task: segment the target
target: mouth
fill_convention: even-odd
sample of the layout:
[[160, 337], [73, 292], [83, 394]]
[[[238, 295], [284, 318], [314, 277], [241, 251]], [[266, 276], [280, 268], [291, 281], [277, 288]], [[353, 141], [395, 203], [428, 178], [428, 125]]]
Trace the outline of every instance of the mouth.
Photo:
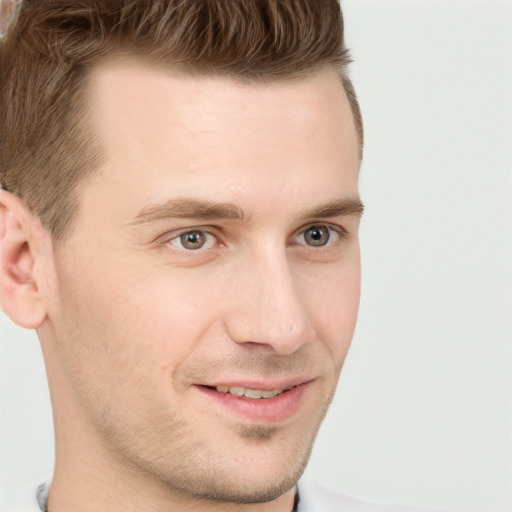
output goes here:
[[284, 389], [263, 390], [257, 389], [247, 388], [239, 386], [227, 386], [221, 385], [219, 386], [203, 386], [206, 388], [214, 390], [220, 393], [224, 393], [240, 397], [244, 396], [243, 397], [255, 400], [269, 399], [282, 394], [292, 389], [297, 386], [291, 386]]
[[264, 424], [274, 424], [287, 421], [303, 410], [301, 406], [304, 402], [305, 395], [309, 394], [310, 385], [314, 381], [308, 381], [295, 384], [286, 383], [270, 385], [252, 384], [248, 383], [244, 386], [239, 384], [197, 385], [195, 387], [205, 399], [208, 407], [212, 407], [216, 414], [224, 415], [231, 422], [235, 416], [246, 422]]

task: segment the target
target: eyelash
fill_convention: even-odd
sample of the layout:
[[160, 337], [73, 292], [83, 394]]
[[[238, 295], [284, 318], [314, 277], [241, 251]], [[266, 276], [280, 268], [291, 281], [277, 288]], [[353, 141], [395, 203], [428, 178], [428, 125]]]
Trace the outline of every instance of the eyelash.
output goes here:
[[[219, 243], [219, 235], [211, 231], [211, 228], [201, 227], [188, 228], [172, 233], [172, 237], [166, 236], [163, 244], [173, 247], [182, 252], [191, 253], [207, 251], [217, 246], [224, 246], [222, 242]], [[300, 237], [304, 237], [306, 233], [310, 230], [326, 228], [329, 236], [326, 244], [317, 246], [304, 243], [295, 243], [295, 245], [304, 248], [311, 248], [317, 250], [326, 250], [335, 245], [347, 237], [348, 233], [346, 229], [341, 226], [334, 225], [327, 223], [318, 222], [318, 223], [309, 224], [298, 231], [293, 237], [296, 241]], [[192, 249], [183, 247], [176, 247], [171, 242], [179, 242], [184, 235], [191, 235], [196, 233], [204, 235], [207, 237], [212, 237], [217, 241], [214, 245], [206, 248], [202, 246], [196, 249]], [[335, 236], [334, 241], [331, 241], [334, 234]]]

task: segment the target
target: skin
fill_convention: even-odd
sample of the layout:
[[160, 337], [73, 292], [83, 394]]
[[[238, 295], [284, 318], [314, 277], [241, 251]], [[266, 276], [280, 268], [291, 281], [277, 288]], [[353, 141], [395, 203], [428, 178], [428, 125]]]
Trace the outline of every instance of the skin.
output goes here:
[[[48, 374], [56, 434], [56, 466], [49, 499], [50, 512], [135, 511], [221, 511], [286, 512], [292, 509], [295, 483], [305, 467], [318, 428], [332, 398], [355, 327], [360, 293], [359, 214], [350, 207], [358, 198], [359, 147], [348, 102], [334, 69], [325, 69], [308, 78], [248, 86], [218, 78], [183, 76], [169, 70], [155, 69], [132, 59], [105, 62], [93, 72], [87, 95], [90, 120], [104, 150], [104, 165], [81, 187], [79, 212], [71, 234], [55, 246], [46, 230], [17, 197], [0, 191], [1, 291], [3, 309], [21, 326], [38, 329]], [[294, 413], [277, 421], [248, 417], [210, 397], [200, 386], [236, 382], [282, 386], [285, 381], [304, 384]], [[184, 198], [208, 203], [202, 219], [185, 211]], [[192, 249], [184, 247], [182, 234], [193, 230], [204, 246]], [[311, 245], [311, 236], [320, 231], [330, 236], [324, 245]], [[211, 212], [211, 203], [229, 203], [230, 207]], [[336, 212], [316, 211], [327, 204], [338, 206]]]

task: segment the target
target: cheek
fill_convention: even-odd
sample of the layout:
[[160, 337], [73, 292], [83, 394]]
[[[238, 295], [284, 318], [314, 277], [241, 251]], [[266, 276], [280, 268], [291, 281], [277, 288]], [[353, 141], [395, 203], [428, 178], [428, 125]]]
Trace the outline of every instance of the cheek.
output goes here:
[[[182, 268], [178, 271], [172, 267], [153, 261], [141, 265], [141, 259], [119, 254], [114, 258], [111, 253], [98, 254], [93, 258], [75, 257], [61, 265], [60, 276], [59, 303], [56, 308], [64, 327], [58, 337], [64, 340], [70, 337], [77, 340], [76, 346], [68, 352], [79, 353], [83, 363], [94, 358], [95, 366], [110, 365], [112, 370], [146, 366], [161, 374], [187, 357], [215, 319], [216, 313], [221, 304], [222, 288], [219, 284], [215, 273]], [[87, 251], [78, 252], [87, 255]]]
[[350, 345], [356, 325], [360, 298], [360, 267], [358, 259], [354, 259], [353, 264], [340, 266], [335, 269], [323, 269], [324, 274], [307, 280], [301, 284], [303, 303], [308, 315], [316, 330], [318, 339], [326, 345], [334, 361], [341, 365]]
[[219, 315], [218, 309], [221, 305], [218, 289], [204, 276], [197, 275], [193, 272], [171, 272], [165, 267], [128, 282], [118, 282], [117, 302], [113, 304], [107, 299], [99, 306], [103, 309], [101, 324], [106, 324], [104, 341], [114, 353], [121, 365], [130, 364], [145, 368], [148, 378], [155, 379], [153, 387], [163, 387], [168, 388], [170, 379], [175, 371], [198, 347]]

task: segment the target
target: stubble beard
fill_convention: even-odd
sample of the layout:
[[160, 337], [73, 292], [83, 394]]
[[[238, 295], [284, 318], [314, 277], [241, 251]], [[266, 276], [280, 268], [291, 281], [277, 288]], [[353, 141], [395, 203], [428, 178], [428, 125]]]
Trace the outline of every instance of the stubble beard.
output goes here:
[[[174, 492], [180, 494], [183, 499], [188, 501], [217, 502], [240, 504], [252, 504], [273, 501], [294, 487], [302, 475], [309, 460], [320, 423], [308, 442], [296, 447], [295, 456], [284, 469], [284, 473], [278, 476], [269, 471], [269, 478], [263, 478], [256, 482], [239, 481], [236, 475], [225, 474], [218, 468], [213, 460], [198, 470], [188, 476], [185, 481], [178, 482], [174, 479], [164, 478], [162, 482]], [[263, 444], [272, 442], [272, 438], [277, 434], [277, 428], [262, 426], [241, 426], [238, 430], [239, 436], [254, 444]], [[251, 466], [252, 460], [246, 460], [247, 467]]]
[[[317, 433], [334, 395], [336, 384], [318, 399], [318, 408], [313, 415], [317, 417], [303, 425], [296, 425], [290, 433], [278, 426], [268, 425], [233, 425], [233, 450], [217, 447], [203, 438], [196, 430], [194, 423], [183, 417], [170, 417], [162, 413], [166, 404], [156, 403], [145, 411], [145, 417], [154, 418], [151, 422], [144, 420], [132, 425], [119, 423], [119, 415], [112, 413], [116, 406], [102, 401], [97, 389], [90, 389], [91, 383], [86, 380], [83, 384], [87, 389], [81, 395], [86, 398], [86, 409], [94, 412], [96, 431], [118, 463], [117, 467], [123, 470], [127, 476], [138, 478], [141, 486], [146, 482], [147, 490], [152, 489], [162, 496], [167, 495], [169, 499], [183, 504], [217, 502], [244, 504], [267, 502], [274, 500], [294, 487], [302, 475], [309, 460]], [[263, 469], [255, 471], [254, 467], [259, 465]], [[147, 396], [148, 403], [152, 402], [152, 396]]]
[[[108, 428], [102, 432], [110, 448], [125, 467], [129, 467], [175, 500], [184, 503], [215, 503], [252, 504], [273, 501], [294, 487], [302, 475], [309, 460], [317, 433], [334, 395], [333, 389], [318, 414], [316, 423], [305, 433], [296, 432], [287, 438], [279, 427], [264, 425], [239, 425], [234, 431], [234, 435], [257, 454], [260, 446], [262, 454], [268, 453], [273, 443], [281, 443], [286, 441], [288, 445], [285, 451], [287, 462], [279, 468], [271, 467], [263, 475], [263, 470], [250, 480], [244, 477], [243, 471], [258, 462], [245, 457], [243, 453], [233, 455], [244, 462], [232, 465], [227, 455], [217, 453], [196, 441], [195, 445], [191, 442], [194, 437], [184, 424], [175, 423], [173, 450], [161, 450], [161, 456], [140, 459], [135, 454], [133, 450], [134, 444], [126, 445], [127, 438]], [[275, 449], [283, 451], [280, 444]], [[295, 439], [294, 444], [287, 439]]]
[[[209, 502], [219, 502], [239, 504], [250, 504], [268, 502], [276, 499], [294, 487], [302, 475], [309, 461], [317, 434], [334, 395], [334, 388], [321, 410], [316, 424], [310, 433], [301, 436], [297, 435], [297, 445], [288, 447], [289, 463], [282, 467], [282, 474], [276, 475], [270, 471], [257, 481], [247, 481], [232, 472], [223, 470], [213, 454], [204, 453], [198, 457], [191, 456], [191, 447], [185, 448], [189, 455], [174, 467], [181, 466], [181, 471], [174, 471], [172, 476], [154, 474], [168, 490], [180, 496], [184, 501]], [[237, 435], [252, 445], [260, 445], [264, 447], [282, 434], [277, 427], [261, 425], [240, 425], [236, 431]], [[246, 459], [245, 464], [249, 468], [254, 461]]]

